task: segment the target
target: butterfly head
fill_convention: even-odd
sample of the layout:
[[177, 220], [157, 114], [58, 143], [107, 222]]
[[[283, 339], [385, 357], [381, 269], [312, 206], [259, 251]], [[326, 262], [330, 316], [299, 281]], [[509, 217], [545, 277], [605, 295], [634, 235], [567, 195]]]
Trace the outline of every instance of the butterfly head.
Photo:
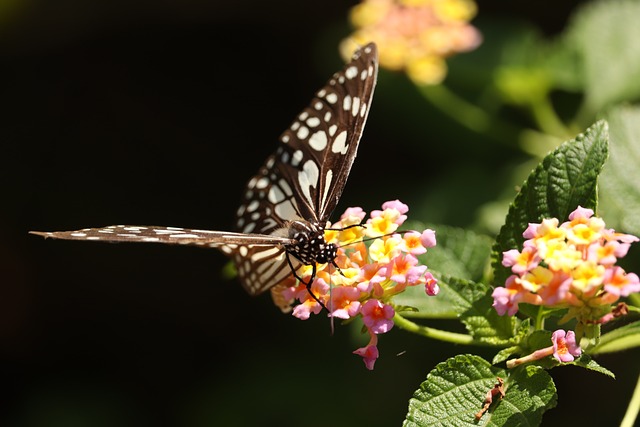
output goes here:
[[288, 229], [290, 238], [294, 239], [296, 243], [287, 248], [287, 252], [306, 265], [317, 263], [321, 264], [331, 262], [337, 257], [337, 247], [335, 244], [326, 242], [324, 234], [324, 227], [318, 223], [301, 220], [291, 221]]

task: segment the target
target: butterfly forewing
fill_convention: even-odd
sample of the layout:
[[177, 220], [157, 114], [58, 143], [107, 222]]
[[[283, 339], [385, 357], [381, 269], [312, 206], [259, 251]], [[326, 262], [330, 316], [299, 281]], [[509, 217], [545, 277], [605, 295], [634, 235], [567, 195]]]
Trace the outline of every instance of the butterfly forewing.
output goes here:
[[[377, 51], [375, 45], [369, 44], [358, 51], [347, 65], [327, 82], [281, 136], [276, 152], [268, 158], [263, 166], [247, 185], [242, 204], [238, 210], [236, 227], [241, 231], [269, 234], [280, 228], [287, 228], [287, 221], [299, 219], [323, 225], [338, 202], [357, 152], [358, 145], [368, 114], [377, 77]], [[258, 294], [274, 286], [290, 274], [289, 261], [295, 270], [301, 264], [294, 256], [287, 260], [284, 250], [260, 247], [251, 249], [249, 259], [236, 252], [234, 257], [241, 281], [249, 293]]]
[[[267, 235], [214, 231], [195, 229], [189, 229], [177, 227], [117, 225], [99, 228], [89, 228], [73, 231], [49, 232], [30, 232], [41, 236], [67, 240], [76, 240], [114, 242], [138, 242], [191, 245], [220, 248], [226, 246], [234, 250], [240, 246], [259, 246], [272, 247], [276, 245], [289, 245], [295, 243], [292, 239], [284, 237]], [[223, 251], [230, 253], [232, 251], [227, 249]]]
[[280, 138], [281, 143], [276, 154], [276, 166], [280, 173], [293, 187], [294, 192], [297, 196], [300, 216], [308, 220], [314, 219], [324, 223], [335, 208], [342, 192], [357, 152], [359, 142], [368, 115], [377, 76], [377, 52], [374, 44], [369, 44], [358, 51], [344, 69], [336, 73], [316, 95], [311, 102], [298, 116]]
[[148, 242], [216, 247], [231, 256], [237, 267], [240, 282], [250, 294], [257, 295], [276, 285], [293, 274], [301, 264], [310, 264], [317, 259], [313, 247], [294, 237], [302, 231], [312, 241], [314, 232], [320, 232], [337, 204], [350, 171], [369, 111], [377, 76], [377, 51], [375, 45], [371, 43], [358, 50], [348, 64], [331, 78], [281, 136], [277, 149], [248, 183], [236, 216], [236, 232], [227, 232], [152, 226], [114, 226], [59, 232], [31, 232], [46, 237], [71, 240], [87, 240], [111, 242]]

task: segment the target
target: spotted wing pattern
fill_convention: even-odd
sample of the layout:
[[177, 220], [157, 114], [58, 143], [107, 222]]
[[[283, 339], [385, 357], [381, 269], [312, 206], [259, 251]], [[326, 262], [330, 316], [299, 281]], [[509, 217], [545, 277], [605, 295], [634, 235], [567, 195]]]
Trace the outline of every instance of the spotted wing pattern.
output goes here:
[[[323, 226], [336, 206], [345, 184], [357, 152], [358, 146], [369, 111], [377, 77], [377, 48], [372, 42], [357, 51], [350, 62], [330, 79], [315, 95], [309, 104], [294, 120], [287, 130], [281, 135], [278, 147], [247, 185], [242, 204], [237, 212], [236, 228], [246, 233], [272, 234], [278, 230], [287, 229], [287, 222], [294, 220], [303, 220]], [[233, 253], [241, 281], [249, 293], [258, 294], [270, 288], [290, 275], [285, 256], [286, 248], [249, 248], [250, 255], [248, 259], [237, 251]], [[300, 261], [290, 257], [294, 269], [300, 265]]]
[[237, 211], [235, 224], [239, 232], [228, 232], [158, 226], [133, 226], [121, 225], [60, 232], [31, 232], [38, 235], [60, 239], [114, 242], [148, 242], [216, 247], [231, 256], [237, 266], [240, 282], [251, 295], [258, 295], [290, 276], [302, 263], [293, 248], [300, 243], [295, 237], [294, 221], [310, 232], [322, 229], [338, 202], [357, 152], [359, 142], [368, 115], [377, 77], [377, 48], [371, 42], [357, 51], [350, 62], [330, 79], [281, 136], [276, 150], [247, 184], [241, 205]]

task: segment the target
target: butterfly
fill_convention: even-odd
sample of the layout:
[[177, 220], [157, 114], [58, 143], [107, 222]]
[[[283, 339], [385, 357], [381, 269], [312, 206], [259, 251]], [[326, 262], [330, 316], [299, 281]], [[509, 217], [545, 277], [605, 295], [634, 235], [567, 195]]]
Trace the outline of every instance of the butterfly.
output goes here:
[[[98, 228], [87, 228], [75, 231], [41, 232], [31, 231], [32, 234], [59, 239], [112, 242], [148, 242], [168, 244], [193, 245], [217, 248], [231, 257], [236, 266], [240, 283], [250, 295], [259, 295], [293, 275], [307, 286], [309, 293], [324, 306], [311, 291], [311, 284], [316, 272], [316, 264], [333, 263], [337, 253], [337, 245], [325, 242], [324, 231], [329, 217], [338, 203], [351, 169], [369, 112], [377, 78], [378, 56], [376, 44], [370, 43], [359, 48], [342, 70], [335, 73], [280, 137], [277, 148], [246, 186], [241, 204], [236, 213], [236, 232], [215, 231], [174, 227], [117, 225]], [[295, 273], [301, 265], [312, 265], [311, 278], [305, 282]]]

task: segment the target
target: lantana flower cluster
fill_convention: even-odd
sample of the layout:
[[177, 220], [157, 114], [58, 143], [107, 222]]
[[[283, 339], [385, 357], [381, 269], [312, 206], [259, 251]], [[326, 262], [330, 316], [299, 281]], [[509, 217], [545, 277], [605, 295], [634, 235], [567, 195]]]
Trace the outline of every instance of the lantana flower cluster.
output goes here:
[[611, 319], [613, 304], [632, 293], [640, 291], [640, 281], [636, 274], [627, 272], [616, 264], [617, 260], [625, 256], [631, 244], [640, 240], [635, 236], [616, 232], [612, 229], [607, 229], [603, 220], [594, 216], [593, 210], [579, 207], [569, 215], [569, 221], [560, 224], [557, 218], [546, 219], [539, 223], [530, 223], [523, 235], [526, 239], [521, 252], [515, 249], [504, 252], [502, 263], [505, 267], [510, 267], [513, 274], [507, 279], [504, 287], [498, 287], [493, 291], [494, 306], [498, 314], [514, 315], [518, 310], [518, 303], [526, 303], [554, 308], [568, 308], [568, 313], [559, 321], [563, 323], [574, 318], [583, 323], [603, 323]]
[[445, 58], [456, 53], [475, 49], [481, 43], [481, 36], [477, 29], [468, 23], [476, 14], [476, 4], [471, 0], [364, 0], [352, 9], [350, 19], [356, 31], [341, 44], [341, 53], [345, 59], [349, 58], [356, 47], [361, 46], [370, 41], [375, 41], [378, 46], [380, 66], [393, 70], [405, 70], [410, 78], [416, 83], [430, 85], [440, 83], [446, 75], [447, 69]]
[[[310, 290], [327, 309], [330, 317], [344, 319], [361, 318], [370, 339], [368, 345], [353, 352], [362, 357], [367, 368], [372, 369], [379, 354], [377, 347], [378, 336], [392, 329], [395, 310], [390, 300], [410, 286], [423, 285], [428, 296], [435, 296], [439, 290], [437, 281], [424, 265], [420, 265], [417, 256], [424, 253], [436, 244], [434, 230], [396, 232], [406, 219], [407, 205], [396, 200], [384, 203], [381, 210], [372, 211], [368, 220], [363, 223], [366, 213], [359, 207], [348, 208], [337, 223], [329, 224], [325, 231], [325, 241], [338, 245], [338, 254], [335, 262], [339, 269], [329, 263], [316, 266], [316, 275]], [[276, 304], [285, 309], [297, 303], [293, 308], [293, 315], [304, 321], [312, 314], [319, 314], [323, 309], [322, 305], [310, 294], [305, 283], [299, 282], [292, 276], [287, 281], [271, 289]], [[311, 278], [312, 266], [301, 266], [296, 273], [306, 283]]]

